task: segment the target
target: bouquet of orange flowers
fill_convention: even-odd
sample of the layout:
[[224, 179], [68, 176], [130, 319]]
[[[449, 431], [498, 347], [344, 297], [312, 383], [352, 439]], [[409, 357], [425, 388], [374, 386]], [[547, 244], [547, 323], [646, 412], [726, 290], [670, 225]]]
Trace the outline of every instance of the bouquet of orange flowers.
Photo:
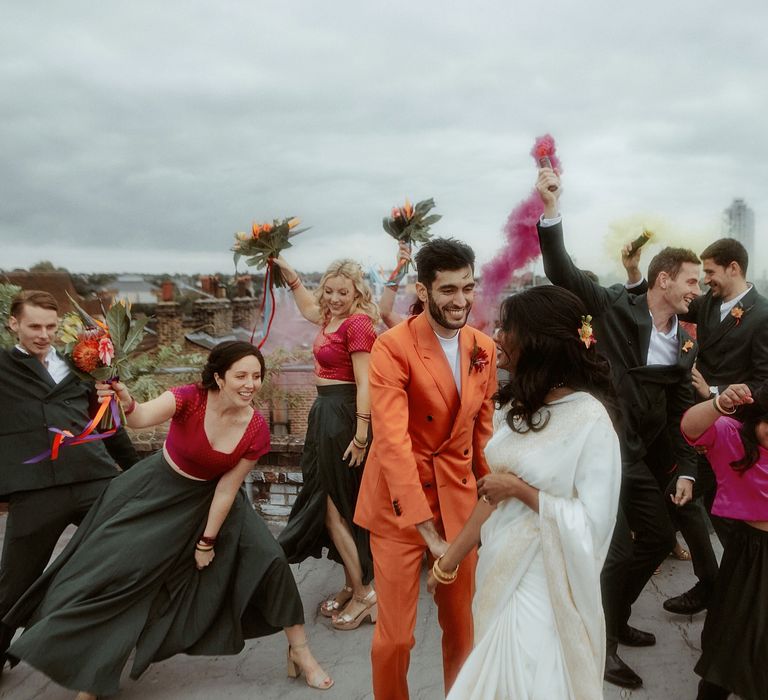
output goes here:
[[270, 259], [278, 257], [282, 250], [291, 247], [290, 238], [307, 230], [308, 226], [301, 229], [296, 228], [300, 222], [299, 218], [291, 217], [280, 221], [276, 219], [271, 223], [258, 224], [254, 223], [250, 234], [243, 232], [235, 233], [235, 243], [231, 250], [234, 252], [234, 261], [236, 266], [241, 257], [246, 257], [246, 264], [263, 268], [267, 267], [271, 269], [271, 275], [274, 286], [281, 287], [287, 286], [279, 266], [271, 265]]
[[131, 379], [131, 373], [127, 365], [127, 356], [138, 347], [144, 335], [147, 318], [132, 319], [130, 303], [124, 299], [112, 304], [106, 313], [104, 322], [94, 318], [86, 312], [70, 297], [71, 302], [76, 310], [63, 316], [59, 337], [66, 345], [64, 352], [70, 359], [76, 371], [81, 378], [102, 381], [118, 378]]
[[[398, 241], [407, 243], [410, 247], [411, 243], [425, 243], [432, 237], [429, 231], [430, 226], [441, 219], [441, 215], [434, 214], [428, 215], [430, 211], [435, 205], [435, 201], [431, 198], [418, 202], [414, 207], [407, 198], [404, 206], [393, 208], [389, 217], [383, 218], [383, 227], [386, 232]], [[407, 272], [410, 264], [405, 259], [395, 272]]]

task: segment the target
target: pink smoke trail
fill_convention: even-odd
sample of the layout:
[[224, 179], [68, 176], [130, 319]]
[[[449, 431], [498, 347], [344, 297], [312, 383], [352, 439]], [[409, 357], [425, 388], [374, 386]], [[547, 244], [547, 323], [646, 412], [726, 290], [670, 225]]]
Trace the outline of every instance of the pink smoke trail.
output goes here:
[[[503, 229], [506, 241], [506, 247], [499, 251], [494, 258], [481, 268], [481, 291], [473, 306], [473, 325], [490, 332], [495, 321], [499, 299], [504, 288], [511, 281], [514, 274], [540, 255], [536, 225], [543, 211], [543, 205], [537, 192], [533, 190], [528, 197], [515, 207], [509, 215]], [[551, 135], [547, 134], [537, 138], [531, 151], [537, 165], [540, 158], [549, 157], [553, 167], [561, 172], [561, 165], [556, 153], [555, 141]]]

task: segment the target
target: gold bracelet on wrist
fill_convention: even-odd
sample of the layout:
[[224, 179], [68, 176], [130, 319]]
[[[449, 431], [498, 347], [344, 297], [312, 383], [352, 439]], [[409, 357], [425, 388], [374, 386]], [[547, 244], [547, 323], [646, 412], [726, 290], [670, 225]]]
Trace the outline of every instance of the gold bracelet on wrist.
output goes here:
[[198, 543], [195, 548], [197, 551], [204, 552], [208, 552], [213, 550], [214, 548], [212, 545], [208, 546], [202, 546]]
[[440, 568], [439, 563], [443, 556], [443, 554], [433, 562], [432, 572], [435, 578], [439, 583], [447, 585], [456, 581], [459, 565], [451, 572], [445, 572]]

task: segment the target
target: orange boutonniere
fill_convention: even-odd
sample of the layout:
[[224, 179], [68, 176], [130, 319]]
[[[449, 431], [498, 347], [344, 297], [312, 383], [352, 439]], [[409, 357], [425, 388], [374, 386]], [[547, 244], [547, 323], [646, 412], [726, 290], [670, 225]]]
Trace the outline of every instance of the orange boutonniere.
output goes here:
[[488, 355], [485, 349], [480, 347], [475, 339], [473, 348], [471, 352], [469, 369], [468, 374], [471, 374], [473, 370], [476, 372], [481, 372], [489, 363]]
[[682, 352], [686, 353], [690, 351], [694, 346], [694, 342], [692, 340], [688, 339], [689, 340], [686, 340], [682, 347]]
[[732, 308], [729, 314], [736, 319], [736, 325], [738, 326], [741, 320], [741, 319], [745, 312], [744, 308], [739, 304], [738, 304]]

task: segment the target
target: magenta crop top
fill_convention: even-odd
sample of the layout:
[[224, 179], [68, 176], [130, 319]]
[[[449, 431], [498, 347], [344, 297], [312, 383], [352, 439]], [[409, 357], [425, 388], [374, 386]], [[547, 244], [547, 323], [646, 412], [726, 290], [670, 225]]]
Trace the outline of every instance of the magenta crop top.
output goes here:
[[717, 489], [711, 512], [718, 516], [741, 520], [768, 521], [768, 450], [758, 446], [759, 454], [757, 463], [745, 472], [737, 472], [730, 466], [731, 462], [741, 459], [745, 455], [739, 434], [740, 422], [728, 417], [720, 417], [695, 441], [684, 435], [689, 443], [695, 447], [707, 447], [706, 456], [715, 473], [717, 481]]
[[371, 318], [364, 314], [354, 314], [343, 320], [337, 330], [327, 334], [325, 327], [321, 328], [313, 344], [313, 352], [315, 360], [315, 374], [319, 377], [327, 379], [350, 382], [355, 382], [351, 353], [358, 352], [370, 352], [376, 338], [376, 334]]
[[176, 408], [165, 443], [168, 453], [175, 464], [185, 473], [196, 478], [208, 480], [215, 479], [235, 467], [241, 459], [256, 460], [270, 450], [270, 436], [267, 424], [259, 412], [255, 411], [238, 444], [231, 453], [223, 453], [212, 448], [205, 432], [204, 421], [208, 395], [208, 390], [193, 384], [169, 389], [175, 398]]

